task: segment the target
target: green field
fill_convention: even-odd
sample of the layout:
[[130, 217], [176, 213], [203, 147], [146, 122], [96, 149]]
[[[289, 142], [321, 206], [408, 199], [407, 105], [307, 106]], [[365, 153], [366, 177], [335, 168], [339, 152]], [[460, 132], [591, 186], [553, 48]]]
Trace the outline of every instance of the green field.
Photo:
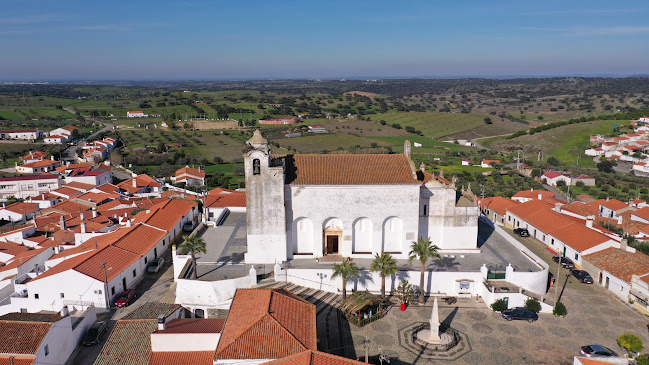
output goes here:
[[480, 126], [484, 124], [484, 118], [487, 116], [473, 114], [455, 113], [423, 112], [389, 112], [384, 114], [372, 115], [371, 119], [375, 121], [384, 120], [389, 124], [399, 124], [403, 128], [410, 126], [422, 132], [425, 136], [433, 138], [439, 138]]
[[[536, 155], [536, 152], [540, 146], [546, 159], [550, 157], [556, 157], [564, 166], [597, 167], [592, 158], [584, 155], [585, 149], [590, 148], [589, 143], [589, 137], [593, 134], [611, 134], [616, 126], [626, 124], [625, 122], [617, 120], [605, 120], [603, 121], [595, 121], [569, 125], [551, 129], [531, 135], [525, 135], [509, 140], [505, 138], [501, 138], [487, 139], [480, 142], [495, 149], [511, 149], [522, 148], [529, 156]], [[579, 158], [579, 164], [576, 163]]]
[[[387, 150], [384, 148], [390, 145], [386, 142], [382, 143], [368, 138], [349, 135], [327, 134], [318, 134], [292, 138], [286, 138], [273, 140], [273, 142], [279, 143], [280, 146], [287, 149], [294, 149], [299, 153], [320, 153], [325, 150], [330, 152], [340, 150], [348, 151], [359, 147], [367, 150], [363, 152], [372, 153], [370, 152], [383, 153]], [[376, 147], [371, 144], [376, 142]]]
[[[389, 143], [392, 147], [393, 151], [397, 153], [403, 153], [404, 144], [407, 139], [411, 142], [411, 150], [413, 154], [443, 154], [447, 151], [459, 152], [460, 151], [474, 151], [475, 149], [469, 147], [461, 146], [457, 144], [447, 143], [436, 141], [426, 137], [411, 135], [407, 136], [395, 137], [369, 137], [369, 139], [384, 143]], [[423, 147], [415, 147], [414, 142], [420, 143]]]

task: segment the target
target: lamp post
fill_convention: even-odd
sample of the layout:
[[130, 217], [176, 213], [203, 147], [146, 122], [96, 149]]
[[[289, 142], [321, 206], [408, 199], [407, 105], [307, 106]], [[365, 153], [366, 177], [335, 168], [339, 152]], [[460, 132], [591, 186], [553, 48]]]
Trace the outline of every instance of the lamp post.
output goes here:
[[102, 264], [103, 269], [104, 273], [104, 288], [106, 305], [106, 309], [109, 310], [110, 310], [110, 302], [108, 294], [108, 290], [107, 271], [106, 266], [107, 262], [105, 260]]

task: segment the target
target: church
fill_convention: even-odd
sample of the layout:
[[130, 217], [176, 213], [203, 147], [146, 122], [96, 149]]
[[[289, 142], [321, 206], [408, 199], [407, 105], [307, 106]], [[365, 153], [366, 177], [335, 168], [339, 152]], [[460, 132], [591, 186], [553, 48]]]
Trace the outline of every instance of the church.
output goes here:
[[467, 253], [478, 252], [477, 243], [479, 209], [470, 190], [458, 192], [453, 182], [425, 171], [423, 164], [417, 171], [410, 157], [410, 143], [406, 141], [403, 154], [313, 154], [273, 155], [269, 143], [257, 129], [244, 148], [247, 215], [247, 244], [246, 263], [279, 263], [289, 260], [336, 255], [341, 257], [370, 258], [376, 253], [388, 252], [398, 259], [407, 259], [411, 243], [421, 237], [430, 237], [432, 243], [440, 248], [440, 253]]

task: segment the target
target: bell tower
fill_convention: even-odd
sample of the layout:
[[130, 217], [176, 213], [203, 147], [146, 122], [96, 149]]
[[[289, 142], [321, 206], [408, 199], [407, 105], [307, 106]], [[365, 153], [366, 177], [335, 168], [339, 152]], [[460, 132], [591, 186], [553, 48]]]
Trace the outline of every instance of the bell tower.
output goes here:
[[251, 139], [247, 141], [243, 156], [245, 173], [246, 193], [247, 243], [248, 249], [244, 259], [247, 264], [258, 263], [268, 263], [273, 264], [287, 260], [286, 223], [284, 200], [284, 168], [283, 163], [273, 160], [269, 143], [257, 129]]

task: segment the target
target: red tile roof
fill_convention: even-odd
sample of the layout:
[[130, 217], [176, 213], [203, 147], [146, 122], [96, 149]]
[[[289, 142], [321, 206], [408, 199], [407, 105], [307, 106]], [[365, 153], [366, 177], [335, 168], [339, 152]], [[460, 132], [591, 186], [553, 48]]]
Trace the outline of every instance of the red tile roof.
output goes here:
[[196, 333], [222, 333], [225, 323], [225, 319], [221, 318], [211, 318], [207, 319], [201, 318], [177, 318], [167, 322], [165, 330], [157, 330], [153, 333], [160, 334]]
[[34, 151], [22, 157], [21, 160], [31, 160], [42, 159], [46, 157], [47, 155], [45, 152], [41, 151]]
[[578, 252], [582, 252], [605, 242], [612, 240], [611, 238], [595, 230], [591, 229], [580, 223], [572, 223], [574, 224], [564, 226], [558, 229], [551, 231], [550, 234]]
[[601, 269], [608, 271], [616, 277], [627, 282], [630, 282], [632, 275], [643, 275], [649, 273], [649, 256], [639, 252], [632, 253], [616, 248], [607, 248], [607, 249], [586, 255], [582, 257]]
[[8, 210], [15, 213], [23, 214], [28, 214], [33, 212], [39, 210], [39, 203], [17, 202], [12, 204], [5, 207], [4, 209]]
[[30, 249], [28, 246], [22, 245], [15, 242], [10, 242], [0, 241], [0, 253], [6, 253], [4, 254], [14, 255], [14, 256], [22, 252], [29, 251]]
[[402, 154], [325, 154], [321, 155], [309, 154], [289, 155], [285, 157], [286, 165], [286, 182], [295, 185], [390, 185], [419, 184], [422, 183], [415, 178], [408, 157]]
[[182, 175], [186, 175], [200, 178], [204, 178], [206, 175], [205, 170], [195, 168], [185, 167], [184, 168], [178, 169], [175, 173], [175, 177], [178, 178], [184, 176]]
[[0, 319], [0, 353], [11, 354], [36, 354], [43, 340], [49, 332], [53, 324], [51, 321], [45, 322], [36, 320], [32, 321], [18, 320], [5, 320], [3, 315]]
[[522, 219], [524, 219], [529, 215], [539, 210], [550, 210], [554, 206], [544, 201], [536, 200], [531, 200], [506, 209], [511, 213]]
[[92, 184], [88, 184], [76, 181], [72, 181], [74, 182], [67, 183], [65, 186], [65, 187], [72, 188], [84, 191], [87, 191], [95, 187], [96, 186]]
[[238, 289], [233, 300], [228, 317], [215, 354], [215, 359], [275, 359], [298, 353], [305, 350], [317, 348], [315, 306], [285, 290], [255, 289]]
[[649, 220], [649, 207], [643, 207], [631, 213], [631, 214], [641, 218], [644, 219]]
[[510, 208], [517, 205], [521, 204], [520, 202], [498, 196], [487, 198], [481, 201], [481, 206], [483, 210], [487, 208], [503, 216], [506, 215], [506, 211]]
[[341, 365], [350, 364], [361, 365], [366, 363], [342, 357], [318, 351], [308, 350], [296, 354], [264, 363], [264, 365], [278, 364], [295, 365]]
[[214, 362], [214, 351], [166, 351], [164, 352], [152, 352], [149, 358], [148, 365], [212, 365]]
[[575, 202], [561, 206], [561, 210], [573, 213], [583, 217], [586, 217], [590, 215], [597, 215], [598, 211], [597, 207], [590, 206], [586, 204], [579, 202]]
[[537, 190], [534, 189], [530, 190], [521, 191], [513, 195], [513, 198], [516, 198], [520, 197], [521, 198], [538, 199], [539, 194], [541, 194], [541, 200], [549, 200], [554, 198], [555, 195], [556, 194], [545, 190], [535, 189]]
[[543, 173], [543, 177], [545, 177], [551, 179], [561, 176], [563, 176], [564, 175], [560, 173], [555, 171], [551, 171], [544, 174]]
[[0, 365], [31, 365], [35, 362], [36, 358], [35, 356], [24, 356], [16, 355], [18, 356], [10, 355], [12, 356], [4, 355], [0, 355]]
[[65, 186], [52, 191], [54, 194], [63, 196], [69, 198], [82, 193], [79, 190], [70, 188]]
[[157, 320], [153, 319], [147, 319], [143, 320], [120, 320], [116, 323], [98, 357], [93, 365], [147, 365], [151, 351], [151, 345], [150, 334], [157, 329]]
[[600, 202], [600, 206], [601, 205], [614, 211], [617, 211], [629, 207], [628, 204], [623, 202], [616, 199], [611, 199], [609, 200], [604, 200]]
[[192, 204], [182, 200], [174, 199], [169, 199], [162, 203], [151, 206], [149, 214], [145, 211], [139, 212], [134, 219], [134, 223], [145, 223], [168, 232], [171, 231], [181, 218], [189, 213], [193, 206]]
[[56, 164], [60, 164], [60, 162], [59, 161], [47, 160], [40, 160], [42, 161], [37, 161], [21, 165], [20, 167], [29, 168], [34, 168], [51, 166]]
[[206, 198], [206, 206], [211, 208], [224, 207], [246, 207], [246, 196], [245, 192], [232, 192], [234, 193], [213, 194], [209, 194]]

